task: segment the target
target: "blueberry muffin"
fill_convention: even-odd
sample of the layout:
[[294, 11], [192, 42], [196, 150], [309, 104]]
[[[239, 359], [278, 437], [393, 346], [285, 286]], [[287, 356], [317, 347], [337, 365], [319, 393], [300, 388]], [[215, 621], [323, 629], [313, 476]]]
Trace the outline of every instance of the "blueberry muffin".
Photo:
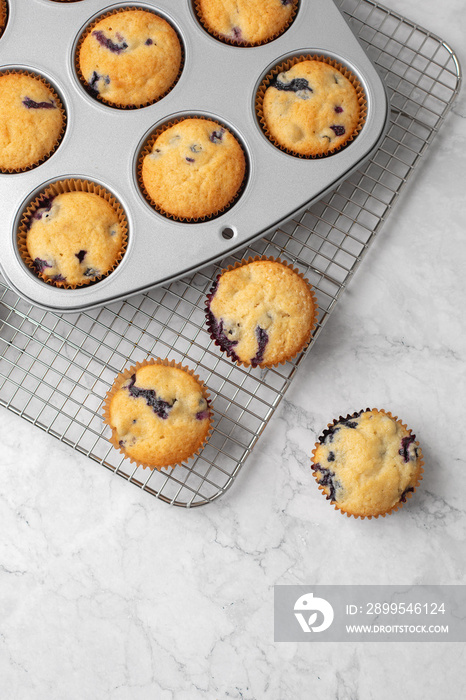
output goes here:
[[363, 517], [383, 515], [398, 509], [414, 491], [422, 477], [422, 454], [415, 436], [395, 417], [388, 412], [376, 409], [366, 409], [345, 418], [341, 418], [324, 430], [315, 448], [312, 459], [314, 475], [324, 494], [340, 510], [350, 515]]
[[7, 15], [8, 9], [7, 5], [6, 0], [0, 0], [0, 37], [1, 37], [7, 22]]
[[159, 468], [180, 463], [196, 453], [203, 445], [210, 430], [211, 416], [208, 397], [205, 387], [188, 369], [167, 361], [153, 360], [133, 367], [118, 375], [104, 403], [104, 420], [112, 429], [111, 443], [127, 457], [144, 467]]
[[0, 172], [16, 172], [26, 170], [40, 163], [55, 150], [63, 134], [65, 123], [65, 114], [60, 100], [54, 90], [41, 77], [19, 71], [0, 73]]
[[275, 38], [283, 32], [294, 18], [299, 0], [197, 0], [196, 7], [199, 18], [206, 29], [215, 36], [230, 43], [237, 44], [255, 45], [265, 43]]
[[309, 343], [317, 316], [316, 300], [308, 282], [287, 264], [271, 259], [249, 261], [224, 272], [215, 282], [208, 295], [206, 316], [208, 329], [216, 343], [233, 361], [254, 367], [266, 367], [275, 365], [292, 358]]
[[50, 196], [42, 196], [26, 221], [26, 247], [28, 259], [39, 276], [44, 280], [58, 286], [76, 287], [95, 281], [112, 270], [121, 258], [126, 243], [124, 227], [119, 214], [112, 205], [101, 196], [93, 192], [72, 191]]
[[239, 192], [245, 177], [246, 167], [245, 155], [241, 146], [231, 132], [219, 123], [207, 119], [197, 118], [186, 118], [168, 127], [159, 134], [142, 153], [142, 161], [140, 165], [140, 180], [143, 191], [151, 203], [161, 212], [177, 219], [194, 220], [216, 215], [229, 205]]
[[266, 88], [259, 110], [263, 128], [274, 143], [294, 154], [305, 156], [319, 156], [326, 155], [342, 147], [353, 137], [360, 126], [361, 116], [361, 93], [349, 78], [331, 64], [318, 60], [304, 60], [296, 63], [290, 69], [275, 75]]
[[78, 46], [77, 62], [80, 75], [88, 90], [108, 103], [118, 107], [134, 107], [146, 105], [159, 99], [169, 91], [176, 81], [180, 71], [182, 59], [182, 48], [176, 32], [166, 20], [152, 12], [139, 9], [129, 9], [122, 11], [116, 11], [104, 17], [92, 25]]

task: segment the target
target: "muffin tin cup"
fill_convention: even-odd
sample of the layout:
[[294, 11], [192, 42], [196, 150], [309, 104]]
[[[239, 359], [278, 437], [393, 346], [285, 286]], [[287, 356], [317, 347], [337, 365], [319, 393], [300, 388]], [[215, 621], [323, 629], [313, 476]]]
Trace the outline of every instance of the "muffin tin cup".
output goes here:
[[311, 341], [314, 332], [317, 326], [318, 318], [318, 302], [313, 288], [309, 282], [300, 271], [287, 262], [278, 258], [262, 256], [255, 256], [237, 262], [233, 265], [228, 266], [224, 271], [217, 276], [207, 296], [205, 304], [206, 308], [206, 325], [211, 338], [216, 346], [220, 348], [231, 360], [235, 364], [239, 366], [250, 367], [252, 366], [250, 362], [240, 361], [234, 361], [223, 348], [216, 338], [207, 313], [210, 309], [210, 303], [214, 295], [216, 286], [218, 281], [224, 273], [231, 271], [248, 264], [259, 261], [266, 261], [278, 263], [289, 269], [300, 277], [306, 284], [311, 295], [315, 311], [313, 322], [309, 332], [309, 338], [307, 342], [293, 354], [278, 362], [274, 363], [268, 363], [264, 362], [257, 365], [259, 368], [275, 367], [292, 360], [299, 354], [305, 350]]
[[[66, 289], [75, 289], [97, 283], [102, 279], [108, 277], [118, 266], [122, 260], [128, 244], [128, 226], [126, 216], [120, 202], [106, 189], [100, 185], [89, 180], [68, 179], [56, 181], [49, 185], [28, 205], [21, 218], [17, 235], [17, 245], [21, 258], [39, 279], [54, 287], [60, 287]], [[122, 228], [123, 242], [119, 256], [110, 270], [103, 274], [77, 285], [59, 281], [55, 281], [37, 272], [36, 268], [28, 253], [27, 244], [27, 235], [31, 218], [44, 201], [60, 194], [74, 191], [95, 194], [102, 198], [111, 205], [118, 217], [118, 222]]]
[[[262, 81], [257, 91], [255, 103], [256, 114], [260, 125], [265, 135], [274, 146], [290, 155], [304, 159], [319, 159], [328, 157], [344, 149], [352, 142], [362, 129], [366, 120], [367, 114], [367, 99], [363, 88], [357, 77], [342, 63], [325, 55], [307, 54], [294, 56], [279, 64], [269, 71]], [[287, 71], [297, 64], [307, 60], [312, 60], [325, 63], [333, 67], [345, 76], [351, 83], [356, 91], [360, 108], [358, 124], [350, 136], [342, 145], [328, 149], [325, 153], [313, 155], [308, 155], [296, 152], [287, 148], [278, 142], [270, 132], [263, 114], [263, 102], [266, 91], [275, 77], [279, 74]]]
[[194, 0], [193, 5], [196, 17], [206, 32], [222, 43], [241, 48], [249, 48], [262, 46], [271, 42], [278, 38], [286, 32], [294, 21], [298, 12], [299, 4], [299, 0], [294, 3], [292, 12], [289, 19], [279, 32], [277, 32], [266, 39], [257, 42], [235, 41], [217, 32], [208, 26], [204, 19], [200, 5], [198, 0]]
[[[158, 127], [148, 138], [144, 144], [137, 159], [137, 181], [140, 189], [144, 197], [153, 209], [163, 216], [174, 221], [186, 223], [196, 223], [209, 221], [218, 217], [226, 212], [236, 203], [243, 193], [247, 183], [249, 171], [247, 154], [240, 139], [231, 128], [220, 122], [214, 117], [211, 118], [203, 115], [192, 114], [177, 118], [164, 123]], [[233, 135], [240, 146], [244, 156], [245, 162], [245, 173], [242, 182], [235, 195], [226, 205], [215, 212], [209, 215], [194, 218], [182, 217], [177, 216], [166, 211], [153, 200], [145, 187], [142, 176], [142, 168], [145, 157], [151, 153], [155, 142], [160, 135], [169, 128], [190, 118], [201, 119], [214, 122], [219, 126], [227, 130]]]
[[[418, 471], [416, 481], [412, 487], [412, 491], [406, 493], [403, 501], [401, 500], [388, 509], [372, 515], [361, 515], [353, 513], [340, 506], [334, 501], [331, 502], [335, 509], [350, 517], [365, 519], [379, 518], [379, 516], [384, 517], [402, 508], [407, 499], [411, 498], [422, 480], [424, 469], [423, 470], [424, 463], [422, 451], [417, 440], [413, 444], [417, 447], [419, 456], [418, 463]], [[325, 437], [329, 429], [333, 428], [336, 424], [342, 420], [347, 420], [359, 416], [361, 412], [356, 412], [345, 417], [341, 416], [328, 424], [326, 429], [322, 433], [313, 450], [311, 460], [313, 464], [316, 464], [315, 457], [316, 451], [321, 443], [320, 439]], [[408, 431], [408, 435], [412, 436], [412, 430], [389, 411], [382, 409], [372, 408], [374, 409], [366, 408], [363, 412], [371, 411], [383, 414], [387, 416], [393, 420], [404, 429]], [[319, 489], [329, 501], [323, 487], [318, 480], [319, 475], [318, 471], [313, 470], [313, 475], [317, 482]]]
[[[115, 109], [126, 110], [131, 110], [143, 108], [156, 103], [168, 95], [178, 82], [182, 73], [184, 67], [185, 55], [183, 41], [177, 29], [173, 25], [165, 16], [146, 6], [128, 5], [130, 6], [122, 6], [109, 11], [105, 12], [94, 18], [82, 33], [77, 42], [75, 50], [74, 61], [74, 67], [79, 81], [88, 94], [98, 101], [106, 105]], [[157, 97], [153, 99], [138, 103], [126, 105], [107, 100], [99, 94], [92, 92], [80, 69], [79, 60], [79, 55], [81, 47], [84, 41], [98, 23], [107, 18], [130, 10], [139, 10], [151, 13], [167, 22], [176, 34], [180, 45], [181, 53], [180, 67], [174, 80], [167, 90]]]
[[[151, 470], [157, 469], [159, 471], [163, 468], [172, 469], [176, 466], [199, 454], [208, 443], [212, 433], [213, 427], [213, 412], [210, 405], [210, 395], [205, 385], [196, 373], [187, 366], [184, 366], [174, 360], [170, 361], [167, 359], [154, 358], [142, 362], [138, 362], [134, 365], [124, 370], [117, 376], [111, 388], [108, 392], [104, 400], [102, 410], [103, 419], [107, 426], [111, 428], [112, 433], [110, 439], [111, 444], [127, 459], [138, 467], [148, 468]], [[112, 399], [115, 394], [127, 380], [141, 368], [149, 365], [159, 365], [167, 367], [174, 367], [186, 372], [194, 378], [198, 383], [202, 391], [203, 398], [207, 401], [209, 413], [209, 428], [203, 441], [197, 450], [187, 457], [172, 464], [159, 466], [147, 465], [129, 456], [120, 445], [117, 434], [116, 429], [111, 426], [110, 417], [110, 406]]]
[[[6, 69], [0, 69], [0, 76], [5, 75], [21, 75], [29, 77], [45, 86], [50, 92], [55, 100], [62, 117], [62, 128], [53, 147], [45, 154], [40, 158], [27, 166], [22, 168], [4, 168], [0, 166], [0, 173], [9, 174], [26, 172], [37, 167], [51, 157], [53, 153], [57, 150], [64, 136], [66, 130], [67, 116], [62, 100], [55, 89], [50, 82], [40, 75], [23, 69], [8, 68]], [[0, 35], [1, 37], [1, 28]]]

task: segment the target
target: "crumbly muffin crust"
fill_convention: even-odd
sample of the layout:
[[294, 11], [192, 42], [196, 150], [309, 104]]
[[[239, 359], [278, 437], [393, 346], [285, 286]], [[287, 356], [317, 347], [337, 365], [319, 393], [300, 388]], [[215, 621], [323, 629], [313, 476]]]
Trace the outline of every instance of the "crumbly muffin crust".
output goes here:
[[145, 466], [158, 468], [177, 464], [187, 459], [199, 450], [206, 438], [210, 428], [210, 411], [205, 389], [193, 375], [180, 367], [154, 363], [132, 369], [128, 376], [118, 376], [107, 398], [106, 421], [112, 429], [112, 442], [130, 458]]
[[316, 308], [312, 292], [307, 282], [289, 267], [278, 261], [266, 260], [256, 260], [224, 272], [214, 284], [209, 295], [207, 306], [207, 321], [209, 329], [216, 342], [234, 361], [257, 367], [271, 366], [290, 359], [308, 344], [316, 317]]
[[374, 409], [361, 412], [340, 420], [324, 431], [314, 452], [313, 468], [316, 478], [327, 498], [336, 504], [343, 511], [356, 516], [375, 516], [389, 512], [394, 506], [405, 501], [407, 496], [415, 489], [421, 476], [422, 455], [415, 437], [402, 423], [385, 412]]
[[275, 37], [281, 33], [290, 21], [296, 10], [297, 0], [197, 0], [197, 5], [200, 18], [208, 30], [221, 37], [238, 44], [244, 43], [251, 44], [263, 43]]
[[111, 270], [121, 255], [123, 243], [123, 232], [118, 215], [110, 203], [98, 195], [90, 192], [70, 191], [43, 200], [30, 218], [26, 241], [28, 254], [36, 270], [42, 278], [59, 286], [88, 284]]
[[152, 12], [138, 9], [115, 12], [97, 22], [83, 40], [78, 50], [78, 61], [79, 69], [88, 88], [92, 93], [117, 106], [139, 106], [150, 103], [162, 97], [174, 85], [180, 70], [182, 55], [182, 49], [176, 32], [166, 20]]
[[38, 163], [53, 151], [59, 140], [64, 127], [64, 117], [61, 104], [55, 92], [40, 78], [19, 71], [0, 73], [0, 170], [10, 171], [26, 169]]
[[242, 147], [233, 135], [222, 125], [211, 120], [198, 118], [188, 118], [170, 126], [157, 137], [150, 152], [143, 159], [141, 171], [142, 183], [152, 203], [161, 211], [176, 218], [195, 219], [215, 215], [230, 204], [240, 189], [245, 176], [246, 162]]
[[271, 137], [281, 146], [294, 153], [307, 156], [325, 155], [344, 145], [357, 129], [360, 118], [360, 106], [358, 94], [352, 82], [336, 68], [329, 64], [318, 60], [304, 60], [297, 63], [285, 72], [279, 73], [265, 91], [262, 106], [262, 112], [266, 127]]

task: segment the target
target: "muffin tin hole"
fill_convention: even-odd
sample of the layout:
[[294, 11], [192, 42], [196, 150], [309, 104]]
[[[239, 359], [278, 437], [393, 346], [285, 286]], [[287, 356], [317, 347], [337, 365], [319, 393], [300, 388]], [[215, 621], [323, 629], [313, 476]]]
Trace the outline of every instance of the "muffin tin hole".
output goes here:
[[[146, 203], [156, 212], [166, 218], [190, 224], [212, 220], [222, 215], [236, 204], [246, 188], [249, 174], [249, 161], [246, 147], [236, 131], [228, 124], [214, 116], [193, 113], [176, 115], [156, 125], [144, 136], [136, 153], [134, 169], [137, 186]], [[233, 161], [228, 162], [239, 183], [232, 187], [231, 197], [214, 204], [206, 199], [206, 208], [203, 213], [198, 205], [202, 200], [197, 198], [196, 187], [201, 195], [206, 181], [200, 170], [203, 166], [203, 151], [226, 146], [231, 150]], [[182, 198], [189, 193], [183, 188], [183, 180], [189, 184], [192, 175], [192, 187], [187, 205], [174, 208], [167, 206], [167, 199], [161, 186], [166, 181], [168, 189], [173, 187], [177, 198]], [[161, 177], [163, 166], [154, 169], [149, 160], [161, 158], [165, 155], [169, 158], [172, 166], [175, 162], [180, 171], [180, 177], [169, 181]], [[179, 134], [176, 127], [191, 119], [195, 130], [191, 133], [182, 127]], [[208, 126], [206, 130], [199, 126], [199, 121], [205, 121]], [[163, 138], [163, 133], [170, 130], [170, 140]], [[167, 177], [171, 178], [174, 169], [167, 171]], [[217, 188], [223, 196], [225, 187]], [[187, 168], [193, 168], [192, 173], [183, 171]], [[210, 161], [205, 172], [209, 175]], [[215, 173], [212, 184], [216, 183]]]
[[113, 272], [121, 263], [128, 247], [128, 219], [121, 203], [109, 189], [94, 181], [81, 178], [65, 178], [45, 183], [28, 196], [18, 213], [14, 229], [18, 254], [23, 263], [37, 279], [54, 287], [69, 289], [83, 288], [99, 282]]
[[[80, 85], [93, 99], [114, 109], [127, 110], [143, 108], [160, 101], [173, 90], [181, 76], [184, 67], [185, 51], [181, 33], [171, 20], [157, 9], [143, 5], [133, 6], [121, 5], [96, 14], [81, 28], [73, 45], [72, 58], [74, 72]], [[139, 81], [139, 89], [132, 90], [137, 77], [145, 79]]]

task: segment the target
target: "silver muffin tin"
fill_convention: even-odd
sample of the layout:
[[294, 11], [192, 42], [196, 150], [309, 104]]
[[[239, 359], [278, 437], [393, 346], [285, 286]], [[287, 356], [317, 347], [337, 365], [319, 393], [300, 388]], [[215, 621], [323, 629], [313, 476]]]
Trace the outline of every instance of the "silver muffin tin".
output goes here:
[[[100, 306], [174, 280], [221, 258], [276, 229], [284, 220], [297, 215], [331, 190], [373, 154], [388, 127], [388, 98], [380, 77], [335, 5], [329, 0], [301, 0], [295, 21], [283, 35], [266, 45], [252, 48], [241, 48], [224, 44], [207, 34], [195, 16], [191, 0], [163, 0], [107, 4], [99, 0], [86, 0], [64, 3], [47, 0], [9, 0], [9, 21], [0, 42], [0, 70], [21, 68], [43, 75], [60, 94], [67, 114], [67, 126], [63, 140], [53, 155], [40, 166], [22, 174], [0, 174], [0, 255], [2, 271], [12, 288], [23, 298], [49, 311], [73, 312]], [[44, 284], [23, 262], [17, 250], [16, 233], [21, 216], [29, 202], [49, 183], [68, 178], [83, 178], [103, 185], [121, 202], [128, 220], [129, 244], [122, 262], [113, 273], [94, 285], [74, 290], [65, 290]], [[136, 166], [139, 153], [149, 134], [159, 125], [183, 115], [203, 115], [225, 123], [242, 142], [249, 162], [248, 182], [240, 198], [225, 214], [206, 222], [186, 223], [172, 221], [155, 212], [144, 198], [137, 182]], [[346, 65], [360, 80], [367, 98], [367, 118], [360, 134], [342, 151], [320, 159], [301, 159], [282, 152], [268, 141], [258, 123], [254, 107], [257, 87], [270, 69], [288, 57], [303, 54], [326, 55]], [[100, 14], [118, 7], [136, 7], [154, 10], [176, 27], [184, 46], [184, 66], [180, 79], [168, 95], [155, 104], [140, 109], [124, 110], [108, 107], [89, 96], [79, 81], [74, 66], [75, 46], [84, 28]]]

